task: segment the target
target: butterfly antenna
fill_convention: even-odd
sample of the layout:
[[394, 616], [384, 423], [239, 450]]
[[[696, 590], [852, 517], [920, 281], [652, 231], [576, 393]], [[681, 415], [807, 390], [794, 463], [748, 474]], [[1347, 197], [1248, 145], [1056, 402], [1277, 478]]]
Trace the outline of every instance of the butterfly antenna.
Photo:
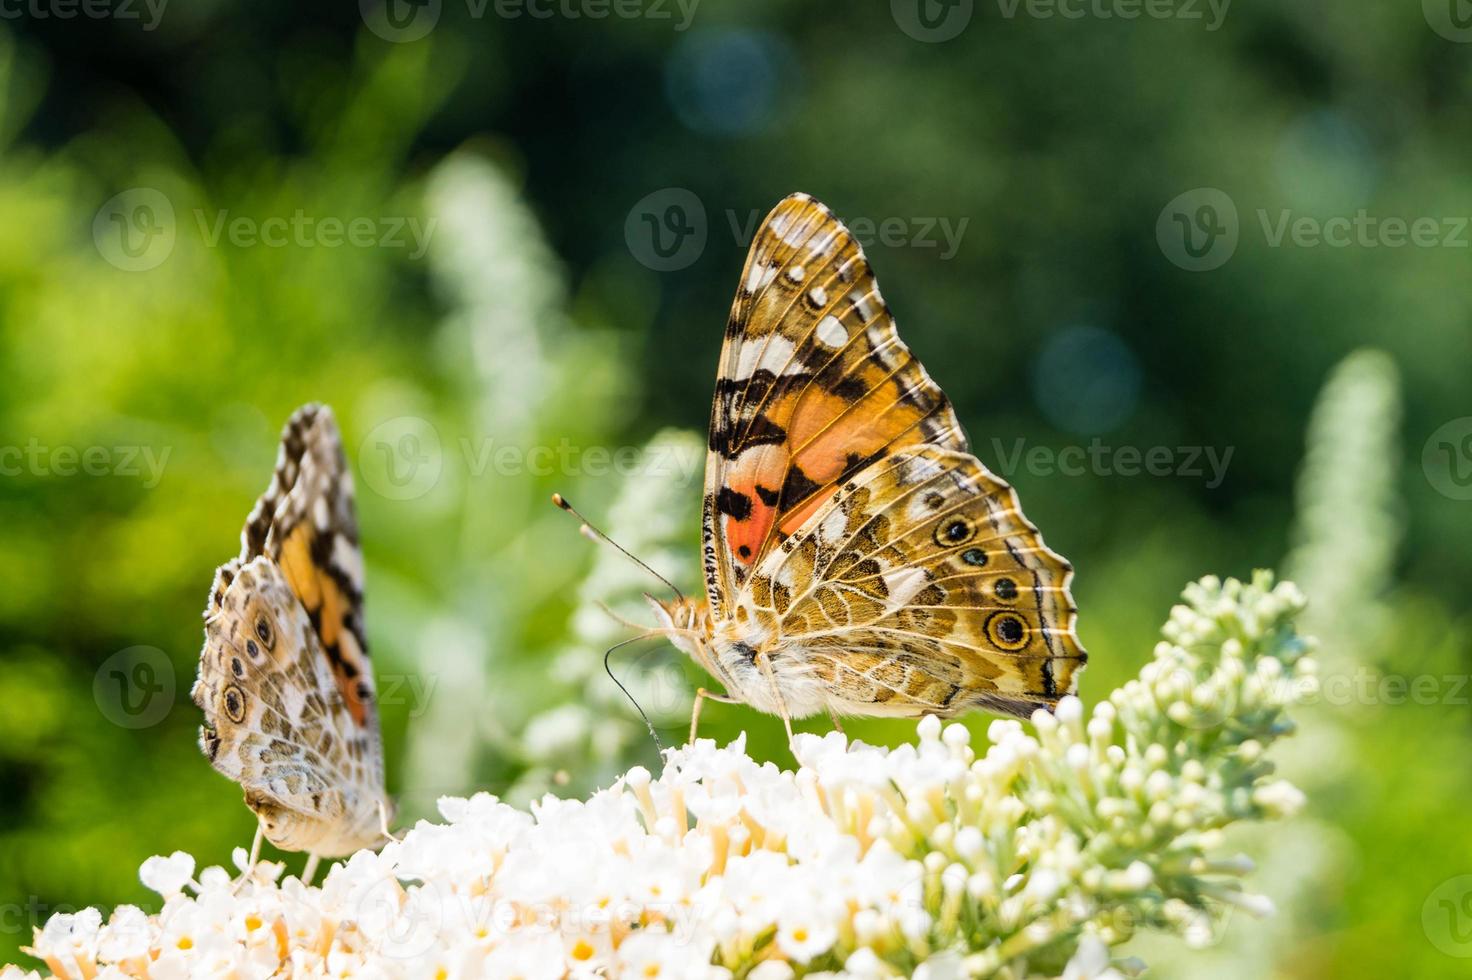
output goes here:
[[553, 493], [552, 500], [559, 508], [571, 514], [581, 521], [580, 532], [591, 540], [606, 542], [626, 557], [645, 570], [672, 590], [682, 603], [687, 601], [682, 591], [673, 583], [612, 539], [602, 531], [592, 524], [559, 493]]
[[621, 641], [610, 648], [605, 652], [604, 661], [605, 670], [608, 675], [634, 706], [643, 720], [660, 756], [663, 757], [664, 748], [651, 721], [640, 705], [627, 688], [614, 674], [611, 669], [610, 658], [612, 653], [620, 648], [639, 640], [647, 638], [648, 633]]

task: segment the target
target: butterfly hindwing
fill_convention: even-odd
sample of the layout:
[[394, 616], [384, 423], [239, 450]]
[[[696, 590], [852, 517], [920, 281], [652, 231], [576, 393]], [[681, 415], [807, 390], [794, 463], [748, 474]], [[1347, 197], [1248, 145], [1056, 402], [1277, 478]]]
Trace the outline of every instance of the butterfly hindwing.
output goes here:
[[356, 725], [338, 693], [327, 662], [306, 615], [276, 564], [260, 557], [245, 566], [233, 568], [219, 588], [220, 606], [206, 624], [206, 641], [193, 698], [207, 717], [200, 744], [216, 769], [243, 785], [249, 805], [269, 821], [280, 812], [299, 813], [326, 824], [336, 824], [351, 812], [343, 797], [381, 783], [376, 754], [367, 733]]
[[923, 711], [947, 715], [978, 706], [1024, 716], [1070, 692], [1086, 657], [1074, 634], [1075, 608], [1068, 590], [1072, 567], [1044, 545], [1036, 529], [1020, 512], [1015, 492], [967, 453], [928, 446], [897, 452], [861, 471], [826, 499], [811, 519], [756, 569], [749, 592], [758, 608], [771, 611], [783, 642], [824, 676], [840, 709], [855, 713], [915, 715]]
[[704, 511], [707, 590], [716, 613], [730, 613], [730, 599], [770, 548], [798, 530], [839, 482], [903, 447], [928, 444], [963, 450], [967, 442], [948, 400], [902, 342], [860, 244], [823, 204], [797, 193], [779, 203], [756, 232], [731, 312], [712, 409]]

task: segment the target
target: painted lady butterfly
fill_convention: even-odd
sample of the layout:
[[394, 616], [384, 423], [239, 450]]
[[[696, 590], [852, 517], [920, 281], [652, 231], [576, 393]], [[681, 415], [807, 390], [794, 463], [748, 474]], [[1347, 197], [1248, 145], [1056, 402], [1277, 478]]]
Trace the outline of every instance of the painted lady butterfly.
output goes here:
[[692, 720], [693, 740], [702, 698], [742, 702], [789, 720], [827, 711], [831, 715], [950, 716], [974, 707], [1025, 717], [1072, 691], [1087, 656], [1075, 637], [1076, 608], [1068, 590], [1072, 566], [1048, 548], [1021, 512], [1014, 491], [975, 459], [947, 398], [900, 339], [860, 245], [826, 206], [797, 193], [778, 203], [755, 235], [729, 318], [712, 409], [703, 509], [704, 600], [651, 601], [664, 633], [726, 687], [726, 696], [699, 691]]
[[214, 767], [243, 786], [246, 802], [260, 820], [252, 864], [262, 835], [283, 850], [309, 852], [314, 858], [342, 856], [383, 841], [390, 807], [385, 790], [373, 676], [367, 652], [362, 609], [363, 566], [354, 512], [353, 487], [333, 415], [326, 406], [311, 404], [300, 408], [285, 425], [273, 479], [245, 522], [240, 556], [217, 569], [205, 613], [205, 642], [192, 698], [205, 714], [199, 745]]

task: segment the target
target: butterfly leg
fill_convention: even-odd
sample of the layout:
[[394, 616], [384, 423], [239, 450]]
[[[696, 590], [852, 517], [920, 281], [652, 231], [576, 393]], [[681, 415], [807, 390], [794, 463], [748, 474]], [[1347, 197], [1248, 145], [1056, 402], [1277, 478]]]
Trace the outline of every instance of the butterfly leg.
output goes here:
[[305, 866], [300, 879], [304, 886], [310, 886], [311, 882], [314, 877], [320, 862], [320, 856], [315, 853], [309, 853], [308, 859]]
[[835, 729], [840, 734], [846, 734], [836, 711], [830, 706], [829, 709], [829, 714]]
[[246, 866], [242, 873], [234, 882], [231, 890], [232, 894], [236, 893], [245, 882], [253, 876], [260, 857], [260, 853], [264, 839], [264, 827], [258, 823]]
[[697, 689], [692, 714], [689, 743], [693, 744], [697, 738], [698, 722], [704, 700], [727, 704], [738, 704], [738, 700], [727, 695], [717, 694], [708, 691], [703, 687]]
[[379, 800], [378, 805], [378, 810], [380, 822], [380, 829], [382, 834], [388, 841], [399, 842], [400, 838], [396, 837], [389, 828], [388, 823], [388, 813], [387, 808], [383, 800]]

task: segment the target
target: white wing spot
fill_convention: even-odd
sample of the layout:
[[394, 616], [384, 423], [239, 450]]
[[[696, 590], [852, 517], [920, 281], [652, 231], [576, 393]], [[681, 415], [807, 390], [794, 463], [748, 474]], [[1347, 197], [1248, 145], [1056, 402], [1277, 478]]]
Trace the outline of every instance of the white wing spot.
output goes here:
[[363, 587], [364, 569], [361, 552], [355, 547], [341, 534], [336, 534], [334, 538], [332, 559], [334, 565], [345, 573], [355, 588], [361, 593]]
[[913, 456], [901, 463], [900, 481], [901, 485], [912, 485], [924, 482], [943, 473], [943, 467], [938, 461], [924, 456]]
[[832, 250], [838, 238], [838, 230], [835, 229], [828, 234], [813, 242], [809, 246], [809, 251], [815, 255], [824, 255]]
[[810, 302], [816, 307], [821, 308], [827, 304], [827, 294], [825, 289], [820, 286], [815, 286], [810, 289], [807, 295]]
[[808, 231], [808, 221], [797, 221], [798, 215], [791, 212], [785, 212], [774, 217], [770, 225], [770, 230], [781, 241], [785, 244], [795, 248], [802, 245]]
[[817, 339], [824, 345], [834, 348], [842, 347], [848, 340], [848, 333], [838, 318], [830, 314], [819, 321], [815, 329]]
[[832, 543], [843, 539], [847, 526], [847, 517], [840, 508], [834, 507], [817, 529], [819, 539], [825, 542]]
[[927, 583], [927, 577], [923, 569], [911, 566], [888, 569], [880, 574], [889, 592], [887, 604], [891, 610], [908, 605]]
[[777, 271], [776, 265], [771, 263], [765, 264], [754, 263], [748, 273], [744, 288], [748, 294], [753, 294], [770, 283], [775, 278]]
[[776, 375], [790, 368], [797, 369], [801, 367], [791, 358], [796, 348], [793, 343], [779, 334], [774, 333], [760, 341], [750, 341], [741, 348], [735, 378], [739, 380], [749, 379], [758, 370], [765, 369]]

